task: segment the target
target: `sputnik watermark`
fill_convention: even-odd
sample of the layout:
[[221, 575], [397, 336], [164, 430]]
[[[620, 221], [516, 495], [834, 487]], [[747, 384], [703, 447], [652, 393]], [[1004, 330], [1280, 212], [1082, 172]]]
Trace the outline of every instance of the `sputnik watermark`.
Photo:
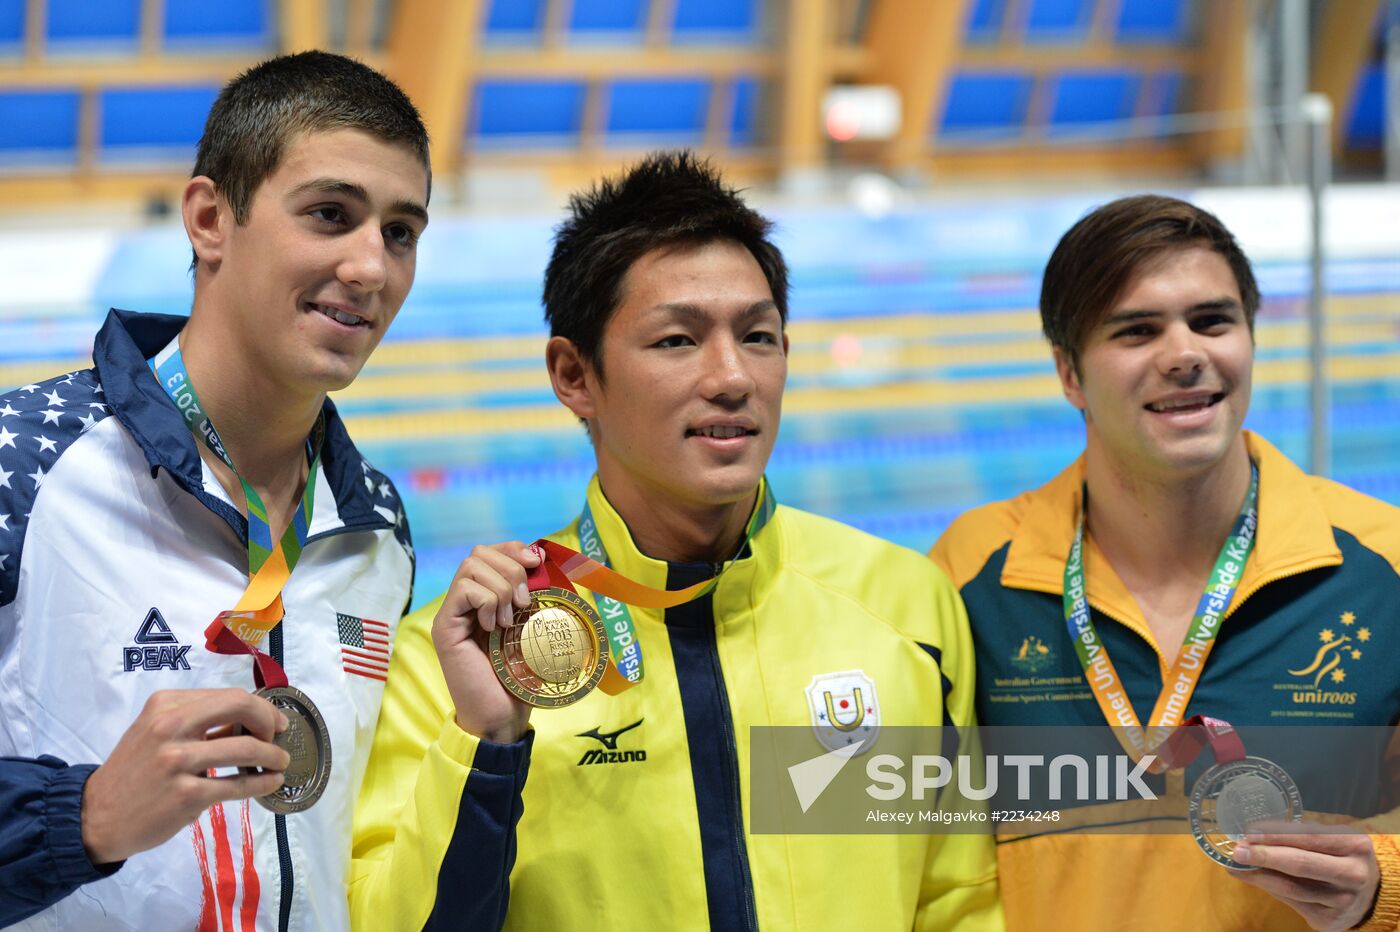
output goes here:
[[[867, 776], [873, 783], [865, 790], [872, 799], [889, 801], [908, 797], [920, 802], [951, 784], [955, 772], [958, 792], [963, 799], [983, 801], [997, 797], [1001, 788], [1000, 774], [1005, 767], [1015, 771], [1016, 786], [1014, 800], [1029, 803], [1033, 798], [1032, 781], [1039, 778], [1041, 768], [1048, 784], [1048, 800], [1082, 802], [1100, 801], [1153, 800], [1159, 798], [1141, 779], [1158, 758], [1147, 754], [1135, 763], [1123, 755], [1094, 755], [1092, 765], [1083, 755], [1059, 754], [1047, 763], [1044, 755], [988, 755], [977, 758], [966, 755], [958, 755], [955, 762], [941, 755], [914, 755], [910, 762], [911, 779], [906, 779], [902, 772], [906, 762], [896, 755], [882, 754], [871, 758], [866, 765]], [[1073, 793], [1066, 795], [1066, 771], [1073, 771]], [[980, 770], [982, 786], [975, 786]]]
[[[851, 744], [832, 749], [806, 726], [754, 726], [749, 734], [750, 831], [756, 834], [856, 834], [991, 833], [1026, 836], [1046, 832], [1151, 835], [1184, 834], [1192, 830], [1187, 796], [1211, 763], [1205, 759], [1167, 773], [1156, 772], [1164, 759], [1160, 752], [1139, 758], [1126, 750], [1116, 731], [1100, 726], [986, 726], [979, 728], [895, 726], [883, 722], [878, 733], [851, 735]], [[1285, 766], [1312, 808], [1364, 817], [1389, 810], [1388, 800], [1400, 797], [1400, 774], [1382, 764], [1394, 737], [1392, 727], [1332, 726], [1254, 726], [1238, 729], [1251, 752]]]
[[802, 812], [806, 813], [846, 765], [852, 757], [858, 753], [864, 742], [859, 741], [788, 767], [788, 773]]
[[[1060, 811], [1046, 803], [1088, 804], [1092, 802], [1158, 800], [1158, 795], [1144, 780], [1157, 758], [1150, 754], [1136, 761], [1124, 755], [1064, 753], [1052, 756], [1032, 754], [983, 755], [897, 754], [881, 753], [864, 760], [863, 796], [878, 803], [897, 803], [897, 807], [877, 806], [864, 811], [863, 821], [870, 823], [922, 824], [947, 828], [963, 823], [1060, 821]], [[865, 742], [858, 742], [788, 765], [787, 776], [801, 813], [806, 815], [854, 759], [859, 758]], [[934, 803], [930, 808], [909, 804]]]

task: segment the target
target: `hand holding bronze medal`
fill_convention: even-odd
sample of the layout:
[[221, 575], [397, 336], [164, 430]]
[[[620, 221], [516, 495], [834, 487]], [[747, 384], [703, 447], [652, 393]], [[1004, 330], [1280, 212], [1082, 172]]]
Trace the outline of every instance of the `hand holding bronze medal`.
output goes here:
[[1191, 828], [1198, 845], [1212, 859], [1233, 870], [1253, 870], [1258, 868], [1233, 860], [1234, 850], [1256, 824], [1264, 822], [1302, 822], [1303, 810], [1300, 792], [1285, 770], [1270, 760], [1254, 756], [1246, 756], [1242, 740], [1232, 726], [1218, 719], [1197, 715], [1189, 719], [1157, 749], [1164, 762], [1173, 769], [1189, 764], [1207, 743], [1211, 746], [1217, 762], [1198, 778], [1190, 795], [1189, 814]]
[[286, 729], [275, 736], [274, 743], [289, 753], [290, 761], [284, 772], [283, 784], [273, 793], [256, 798], [259, 803], [273, 812], [286, 814], [304, 811], [316, 802], [326, 789], [331, 771], [331, 746], [326, 724], [320, 712], [306, 695], [293, 687], [285, 685], [261, 688], [254, 693], [268, 700], [284, 714], [289, 723]]
[[287, 752], [290, 760], [284, 772], [282, 785], [272, 793], [255, 798], [263, 807], [280, 814], [298, 813], [310, 808], [323, 794], [329, 782], [332, 760], [330, 737], [324, 718], [312, 700], [301, 691], [290, 686], [282, 668], [272, 657], [243, 640], [228, 627], [227, 622], [239, 613], [225, 612], [219, 615], [206, 631], [207, 645], [213, 652], [229, 654], [247, 653], [254, 657], [255, 682], [258, 687], [254, 694], [271, 702], [287, 719], [288, 727], [274, 736], [273, 742]]
[[267, 510], [259, 494], [239, 472], [203, 407], [184, 367], [177, 338], [160, 351], [150, 363], [158, 381], [194, 435], [236, 475], [243, 490], [247, 507], [247, 547], [249, 584], [233, 610], [221, 612], [205, 631], [207, 650], [222, 654], [250, 654], [254, 659], [255, 694], [273, 703], [286, 717], [290, 725], [273, 740], [291, 755], [282, 786], [274, 793], [257, 798], [261, 805], [280, 814], [304, 811], [318, 800], [329, 782], [331, 759], [329, 734], [322, 714], [305, 694], [289, 686], [285, 672], [275, 659], [257, 648], [268, 632], [284, 619], [281, 593], [298, 561], [309, 533], [321, 448], [325, 431], [325, 416], [319, 416], [306, 445], [309, 471], [295, 511], [279, 540], [273, 538]]

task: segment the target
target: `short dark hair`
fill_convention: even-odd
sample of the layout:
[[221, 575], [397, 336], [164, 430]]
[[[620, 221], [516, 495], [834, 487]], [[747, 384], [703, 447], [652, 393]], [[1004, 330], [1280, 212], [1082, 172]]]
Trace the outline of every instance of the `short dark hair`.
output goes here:
[[310, 51], [269, 59], [249, 69], [225, 85], [211, 108], [198, 146], [193, 176], [208, 176], [231, 207], [238, 224], [245, 224], [255, 190], [280, 164], [287, 144], [297, 133], [342, 129], [361, 129], [383, 140], [408, 146], [421, 161], [431, 180], [428, 135], [417, 110], [398, 85], [374, 69], [345, 56], [319, 51]]
[[1099, 207], [1080, 219], [1059, 241], [1045, 269], [1039, 303], [1044, 333], [1052, 345], [1067, 353], [1077, 370], [1080, 351], [1090, 330], [1101, 321], [1141, 269], [1167, 252], [1201, 245], [1223, 256], [1234, 275], [1251, 333], [1261, 297], [1250, 263], [1231, 233], [1214, 214], [1180, 199], [1157, 195], [1139, 195], [1120, 199]]
[[543, 301], [551, 335], [567, 337], [601, 375], [600, 348], [604, 327], [622, 299], [621, 288], [626, 273], [637, 260], [654, 249], [724, 240], [736, 242], [751, 253], [765, 276], [784, 325], [787, 319], [788, 271], [780, 251], [768, 239], [773, 223], [743, 203], [738, 191], [725, 185], [715, 167], [688, 151], [654, 152], [618, 177], [607, 179], [569, 199], [569, 217], [556, 229], [552, 255], [545, 274]]

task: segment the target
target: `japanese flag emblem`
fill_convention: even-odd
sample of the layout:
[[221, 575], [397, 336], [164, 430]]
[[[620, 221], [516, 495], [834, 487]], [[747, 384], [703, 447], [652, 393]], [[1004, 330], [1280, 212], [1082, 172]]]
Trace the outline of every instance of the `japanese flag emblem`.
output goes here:
[[832, 752], [860, 742], [859, 754], [863, 754], [872, 747], [878, 734], [880, 722], [880, 713], [875, 682], [861, 670], [817, 674], [806, 689], [806, 694], [815, 734], [820, 744]]

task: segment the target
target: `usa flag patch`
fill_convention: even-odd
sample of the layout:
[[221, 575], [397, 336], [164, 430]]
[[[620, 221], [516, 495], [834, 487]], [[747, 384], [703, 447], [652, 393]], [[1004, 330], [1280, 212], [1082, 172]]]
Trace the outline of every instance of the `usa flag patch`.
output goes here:
[[389, 627], [386, 623], [370, 619], [364, 619], [337, 612], [337, 621], [343, 668], [346, 672], [386, 682], [390, 655]]

